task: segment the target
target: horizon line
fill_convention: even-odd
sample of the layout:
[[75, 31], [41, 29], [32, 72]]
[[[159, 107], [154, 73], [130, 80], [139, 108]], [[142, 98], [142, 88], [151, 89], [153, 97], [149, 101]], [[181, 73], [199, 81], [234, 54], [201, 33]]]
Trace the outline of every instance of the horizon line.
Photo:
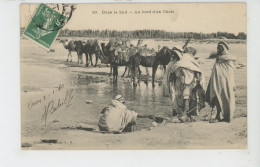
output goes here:
[[[231, 33], [235, 35], [236, 33], [227, 31], [208, 32], [204, 32], [188, 31], [169, 31], [161, 29], [144, 29], [128, 30], [124, 30], [108, 29], [89, 29], [91, 28], [87, 29], [72, 29], [64, 28], [66, 29], [61, 29], [61, 31], [63, 30], [76, 31], [80, 31], [93, 30], [106, 31], [104, 30], [117, 31], [121, 32], [124, 31], [140, 31], [149, 30], [162, 31], [170, 33], [202, 33], [206, 34], [219, 33], [217, 32], [224, 33]], [[247, 32], [240, 31], [240, 32], [237, 33], [237, 34], [241, 33], [245, 33], [247, 36]], [[19, 28], [24, 28], [24, 29], [27, 27], [21, 27]]]

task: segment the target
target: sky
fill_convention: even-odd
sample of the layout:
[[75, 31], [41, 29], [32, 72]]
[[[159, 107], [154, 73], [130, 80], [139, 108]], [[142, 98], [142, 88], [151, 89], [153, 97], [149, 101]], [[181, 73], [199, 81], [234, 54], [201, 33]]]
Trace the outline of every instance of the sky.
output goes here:
[[[222, 32], [228, 32], [236, 34], [240, 32], [246, 32], [247, 27], [246, 24], [247, 20], [246, 11], [246, 3], [154, 3], [150, 4], [76, 4], [76, 9], [68, 23], [63, 27], [68, 29], [75, 30], [95, 29], [102, 30], [106, 29], [117, 30], [131, 30], [152, 29], [156, 29], [174, 32], [199, 32], [208, 33], [221, 31]], [[35, 5], [23, 4], [21, 7], [21, 27], [25, 27], [29, 21], [36, 6]], [[162, 13], [144, 13], [144, 11], [148, 12], [159, 11]], [[127, 11], [127, 14], [119, 14], [120, 11]], [[102, 14], [102, 13], [111, 11], [113, 14]], [[164, 11], [171, 11], [171, 13], [164, 13]], [[134, 13], [140, 11], [139, 15]], [[114, 15], [114, 11], [119, 12]], [[97, 14], [93, 14], [96, 10]]]

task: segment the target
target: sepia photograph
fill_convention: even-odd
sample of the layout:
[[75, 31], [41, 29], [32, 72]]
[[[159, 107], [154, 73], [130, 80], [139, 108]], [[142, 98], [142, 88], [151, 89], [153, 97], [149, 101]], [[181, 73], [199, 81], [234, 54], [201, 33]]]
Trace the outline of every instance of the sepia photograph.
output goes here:
[[248, 149], [247, 60], [247, 3], [239, 3], [110, 3], [46, 4], [24, 3], [20, 5], [20, 89], [21, 111], [21, 150], [160, 150], [193, 149]]

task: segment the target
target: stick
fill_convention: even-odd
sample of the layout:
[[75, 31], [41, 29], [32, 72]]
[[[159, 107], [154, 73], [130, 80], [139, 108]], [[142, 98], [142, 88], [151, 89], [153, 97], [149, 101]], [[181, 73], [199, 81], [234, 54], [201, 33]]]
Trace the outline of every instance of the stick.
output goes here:
[[210, 118], [210, 121], [212, 119], [212, 115], [214, 107], [212, 107]]
[[182, 48], [184, 48], [182, 49], [186, 48], [191, 39], [191, 36], [186, 42]]

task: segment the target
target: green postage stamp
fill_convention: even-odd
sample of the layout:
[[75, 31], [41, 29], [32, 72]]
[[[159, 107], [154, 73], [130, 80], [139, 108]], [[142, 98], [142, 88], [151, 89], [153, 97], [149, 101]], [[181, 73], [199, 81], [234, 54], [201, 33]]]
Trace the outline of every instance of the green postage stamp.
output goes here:
[[66, 17], [53, 9], [44, 4], [40, 4], [36, 10], [25, 30], [23, 34], [25, 37], [33, 41], [37, 44], [45, 48], [45, 49], [49, 50], [52, 44], [56, 38], [59, 33], [60, 30], [63, 26], [66, 20]]

